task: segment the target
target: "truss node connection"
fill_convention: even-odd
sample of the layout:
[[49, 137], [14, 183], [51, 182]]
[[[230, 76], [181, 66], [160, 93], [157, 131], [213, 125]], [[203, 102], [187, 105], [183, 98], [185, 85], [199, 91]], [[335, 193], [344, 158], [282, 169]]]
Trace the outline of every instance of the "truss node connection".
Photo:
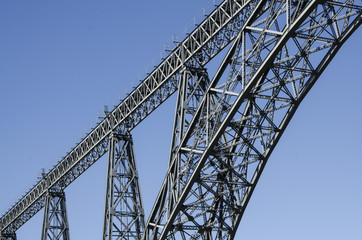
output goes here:
[[[56, 188], [63, 190], [109, 150], [111, 144], [108, 140], [113, 132], [128, 133], [173, 94], [178, 92], [168, 170], [147, 222], [137, 230], [137, 236], [145, 240], [154, 239], [233, 239], [246, 207], [263, 170], [272, 152], [301, 102], [344, 43], [361, 24], [362, 9], [361, 2], [350, 0], [299, 0], [224, 0], [181, 42], [173, 49], [165, 59], [74, 148], [5, 214], [0, 219], [1, 240], [11, 238], [17, 230], [43, 207], [49, 190]], [[226, 53], [214, 76], [207, 74], [207, 64], [216, 56], [220, 55], [224, 48]]]

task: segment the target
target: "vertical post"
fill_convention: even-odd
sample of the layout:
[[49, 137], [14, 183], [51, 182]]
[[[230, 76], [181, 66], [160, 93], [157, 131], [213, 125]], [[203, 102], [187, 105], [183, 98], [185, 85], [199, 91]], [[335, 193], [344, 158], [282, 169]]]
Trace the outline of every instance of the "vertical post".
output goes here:
[[187, 67], [181, 71], [183, 71], [179, 80], [177, 101], [175, 109], [175, 113], [173, 127], [169, 160], [169, 165], [173, 160], [173, 154], [176, 150], [182, 140], [185, 132], [188, 127], [188, 122], [192, 119], [194, 112], [197, 108], [201, 101], [204, 93], [208, 87], [210, 82], [206, 69], [202, 68], [197, 68]]
[[246, 54], [246, 34], [244, 31], [240, 34], [242, 35], [241, 38], [242, 50], [241, 48], [242, 54], [242, 70], [241, 75], [242, 85], [242, 89], [245, 89], [246, 79], [246, 66], [245, 62]]
[[[163, 211], [167, 211], [167, 217], [169, 217], [181, 193], [181, 183], [186, 171], [181, 171], [182, 166], [188, 165], [182, 157], [181, 151], [179, 151], [179, 147], [181, 146], [190, 123], [194, 117], [195, 111], [202, 101], [204, 94], [209, 86], [210, 82], [206, 68], [189, 67], [185, 67], [179, 80], [177, 103], [176, 103], [172, 137], [169, 158], [169, 165], [168, 165], [170, 172], [168, 181], [170, 185], [168, 188], [168, 198], [165, 203], [167, 207]], [[173, 162], [177, 162], [177, 164], [172, 164]], [[181, 219], [177, 219], [176, 221], [181, 221]], [[206, 104], [209, 104], [208, 100]], [[170, 167], [174, 167], [171, 170]]]
[[286, 0], [286, 24], [288, 28], [289, 28], [291, 20], [291, 0]]
[[65, 195], [64, 191], [60, 189], [58, 190], [50, 190], [46, 196], [44, 214], [43, 225], [41, 239], [44, 240], [69, 240], [69, 228], [67, 216]]
[[129, 133], [125, 134], [119, 134], [113, 133], [109, 139], [109, 153], [107, 178], [106, 195], [104, 220], [103, 231], [103, 240], [120, 239], [132, 239], [137, 240], [141, 239], [145, 227], [144, 212], [139, 186], [138, 175], [134, 154], [132, 137]]

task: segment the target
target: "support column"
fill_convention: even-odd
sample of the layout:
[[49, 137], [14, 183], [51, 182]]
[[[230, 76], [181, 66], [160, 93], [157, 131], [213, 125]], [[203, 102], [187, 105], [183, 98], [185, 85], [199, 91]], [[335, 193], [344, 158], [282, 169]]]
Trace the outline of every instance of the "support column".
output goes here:
[[69, 228], [67, 216], [65, 195], [63, 190], [57, 190], [55, 191], [49, 191], [45, 201], [44, 217], [43, 222], [42, 234], [41, 239], [44, 240], [69, 240]]
[[140, 193], [138, 178], [138, 173], [135, 160], [132, 137], [129, 133], [125, 134], [119, 134], [113, 133], [109, 139], [109, 153], [107, 178], [106, 195], [105, 209], [103, 233], [103, 240], [120, 239], [134, 239], [140, 240], [145, 227], [144, 216], [144, 211]]
[[[189, 66], [184, 68], [179, 76], [178, 93], [173, 128], [167, 175], [164, 181], [159, 194], [155, 203], [148, 222], [146, 235], [143, 239], [158, 239], [163, 229], [175, 208], [183, 191], [185, 185], [191, 176], [193, 170], [198, 163], [193, 155], [195, 153], [190, 149], [200, 142], [207, 146], [209, 139], [209, 123], [214, 120], [207, 117], [211, 114], [208, 110], [213, 96], [205, 95], [210, 85], [210, 80], [206, 69], [199, 67], [191, 67]], [[183, 223], [185, 220], [180, 213], [175, 219], [172, 231], [177, 232], [182, 232], [184, 228]], [[189, 239], [191, 235], [184, 234], [179, 238], [173, 236], [167, 239]], [[192, 125], [195, 119], [204, 127], [195, 129]], [[196, 112], [201, 105], [205, 106], [205, 111], [201, 112]], [[200, 141], [192, 136], [192, 134], [199, 137]], [[198, 133], [206, 133], [201, 136], [195, 135]], [[194, 149], [199, 152], [199, 149]]]

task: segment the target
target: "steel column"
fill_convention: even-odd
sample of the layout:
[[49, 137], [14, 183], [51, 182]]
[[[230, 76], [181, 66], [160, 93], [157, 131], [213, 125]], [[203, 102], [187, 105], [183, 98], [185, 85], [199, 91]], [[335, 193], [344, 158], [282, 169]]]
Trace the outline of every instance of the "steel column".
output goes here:
[[103, 240], [120, 239], [132, 239], [137, 240], [141, 239], [145, 227], [144, 218], [144, 211], [141, 196], [138, 178], [138, 173], [135, 160], [132, 137], [129, 133], [125, 134], [120, 134], [112, 133], [109, 139], [109, 150], [108, 167], [105, 208], [103, 232]]
[[67, 215], [66, 206], [65, 194], [63, 190], [57, 190], [55, 191], [49, 191], [45, 201], [45, 207], [44, 212], [43, 225], [41, 239], [44, 240], [70, 240], [69, 233], [69, 227]]

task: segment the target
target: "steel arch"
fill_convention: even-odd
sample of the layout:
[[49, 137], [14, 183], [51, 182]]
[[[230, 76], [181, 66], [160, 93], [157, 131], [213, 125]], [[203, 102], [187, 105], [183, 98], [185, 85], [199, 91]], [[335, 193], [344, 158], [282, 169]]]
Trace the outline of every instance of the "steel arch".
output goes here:
[[[224, 65], [230, 64], [231, 73], [225, 82], [216, 87], [220, 72], [224, 72], [227, 66], [222, 66], [204, 96], [180, 143], [175, 149], [177, 158], [171, 160], [167, 175], [148, 222], [148, 233], [144, 238], [157, 239], [233, 239], [243, 213], [266, 162], [300, 103], [328, 64], [348, 37], [356, 30], [361, 23], [360, 13], [347, 28], [345, 18], [349, 19], [351, 12], [347, 4], [344, 5], [314, 1], [297, 4], [293, 12], [289, 12], [289, 2], [271, 1], [264, 6], [257, 8], [251, 21], [244, 26], [235, 44], [224, 61]], [[217, 94], [221, 94], [214, 107], [210, 107], [206, 102]], [[324, 50], [324, 58], [316, 60], [313, 54]], [[246, 37], [253, 31], [257, 36]], [[277, 19], [281, 17], [287, 20], [283, 23]], [[170, 207], [165, 205], [165, 201], [173, 203]], [[331, 28], [332, 34], [327, 29], [331, 25], [335, 25]], [[179, 155], [184, 157], [181, 163]], [[213, 127], [215, 132], [209, 132]], [[331, 35], [330, 39], [324, 35]], [[210, 122], [211, 117], [215, 122]], [[248, 171], [252, 173], [250, 178]], [[342, 19], [342, 23], [337, 21]]]
[[[105, 145], [101, 145], [103, 144], [99, 142], [96, 144], [100, 144], [96, 147], [96, 150], [91, 154], [94, 154], [91, 159], [87, 157], [86, 159], [80, 160], [84, 162], [79, 162], [77, 163], [78, 165], [72, 169], [72, 173], [68, 174], [66, 178], [68, 180], [67, 184], [70, 184], [78, 176], [83, 172], [97, 159], [104, 153], [103, 150], [104, 149], [108, 147]], [[166, 98], [176, 90], [176, 86], [178, 82], [175, 80], [176, 78], [175, 77], [174, 82], [169, 84], [168, 87], [164, 85], [163, 85], [165, 91], [161, 95], [160, 91], [157, 96], [163, 96], [161, 101], [154, 105], [149, 105], [152, 110], [147, 112], [146, 110], [144, 111], [145, 113], [141, 116], [145, 117], [151, 112], [152, 112], [154, 108], [158, 106], [157, 104], [161, 104]], [[42, 206], [41, 197], [34, 203], [32, 203], [31, 207], [28, 213], [25, 213], [26, 217], [22, 216], [23, 218], [18, 225], [17, 225], [12, 229], [16, 229], [29, 219], [27, 218], [30, 217], [36, 213]], [[330, 58], [323, 60], [326, 63], [321, 65], [323, 65], [320, 72], [322, 72], [339, 48], [353, 31], [353, 29], [357, 28], [359, 26], [352, 26], [351, 31], [350, 33], [346, 33], [342, 39], [341, 37], [342, 42], [337, 42], [336, 46], [337, 46], [334, 50], [330, 52]], [[220, 88], [215, 88], [210, 90], [210, 95], [212, 95], [211, 93], [216, 94], [221, 92]], [[326, 1], [326, 4], [335, 4], [336, 6], [341, 5], [336, 1]], [[262, 95], [263, 94], [256, 94], [258, 95], [253, 97], [258, 98], [262, 98], [267, 99], [267, 97]], [[39, 198], [39, 192], [41, 193], [42, 190], [36, 189], [36, 191], [32, 192], [36, 197], [37, 193]], [[352, 7], [351, 6], [351, 10], [353, 8], [357, 9], [356, 11], [358, 12], [360, 17], [360, 8], [356, 6]], [[206, 48], [202, 51], [203, 57], [204, 59], [207, 54]], [[247, 30], [250, 31], [258, 31], [258, 29], [253, 29], [253, 25]], [[256, 106], [254, 103], [256, 113], [257, 112], [262, 113], [259, 108], [258, 110]], [[28, 203], [23, 202], [18, 206], [22, 207]], [[136, 99], [128, 100], [136, 102], [137, 101]], [[139, 97], [143, 102], [143, 96]], [[132, 97], [133, 97], [137, 96], [136, 92]], [[280, 98], [279, 101], [286, 100], [281, 98]], [[333, 49], [331, 47], [333, 44], [330, 46], [327, 47], [331, 49]], [[139, 119], [138, 118], [138, 122], [142, 120], [143, 118]], [[66, 166], [66, 161], [64, 161], [64, 166]], [[148, 108], [143, 106], [143, 109], [147, 109]], [[310, 88], [313, 84], [311, 84], [310, 87], [306, 88], [306, 89]], [[233, 92], [232, 91], [230, 95], [231, 97]], [[104, 129], [108, 128], [104, 128], [101, 132], [101, 134]], [[352, 1], [346, 1], [347, 3]], [[292, 61], [292, 59], [291, 59], [287, 61]], [[198, 60], [194, 60], [195, 63]], [[61, 168], [59, 168], [55, 170], [59, 170]], [[16, 215], [17, 218], [20, 215]], [[234, 1], [237, 2], [242, 2], [240, 1]], [[238, 34], [236, 32], [235, 36]], [[1, 218], [1, 224], [2, 222], [3, 218], [2, 220]], [[147, 85], [145, 86], [149, 86], [151, 85]], [[272, 34], [272, 32], [269, 33]], [[234, 38], [232, 40], [236, 38], [234, 37]], [[139, 91], [138, 94], [140, 93]], [[69, 168], [68, 169], [70, 172]]]

